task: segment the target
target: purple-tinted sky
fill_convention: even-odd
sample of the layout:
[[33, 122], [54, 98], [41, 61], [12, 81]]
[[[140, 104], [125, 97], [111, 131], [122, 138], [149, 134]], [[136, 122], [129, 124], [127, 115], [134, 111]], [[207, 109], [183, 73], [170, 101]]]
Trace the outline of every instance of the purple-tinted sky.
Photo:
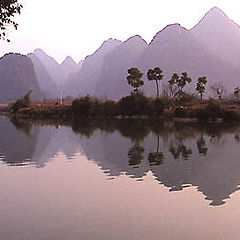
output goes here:
[[212, 7], [217, 6], [223, 10], [228, 16], [236, 22], [240, 24], [240, 14], [239, 16], [240, 4], [235, 0], [203, 0], [199, 1], [187, 0], [172, 0], [168, 1], [162, 0], [147, 0], [149, 1], [127, 0], [116, 1], [110, 0], [94, 0], [82, 1], [70, 0], [66, 1], [52, 0], [19, 0], [24, 6], [22, 14], [16, 18], [20, 25], [18, 31], [9, 29], [9, 37], [12, 43], [1, 42], [0, 55], [9, 52], [14, 52], [27, 53], [32, 51], [36, 48], [41, 48], [61, 62], [67, 55], [71, 55], [77, 62], [96, 50], [104, 40], [112, 37], [121, 40], [125, 40], [133, 35], [140, 34], [148, 43], [156, 33], [168, 24], [174, 23], [178, 23], [187, 28], [193, 27], [204, 15]]

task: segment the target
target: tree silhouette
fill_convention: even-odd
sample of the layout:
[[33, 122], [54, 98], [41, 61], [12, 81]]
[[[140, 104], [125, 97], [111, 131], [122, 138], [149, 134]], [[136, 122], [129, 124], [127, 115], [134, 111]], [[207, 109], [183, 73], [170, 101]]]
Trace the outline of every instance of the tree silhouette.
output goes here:
[[177, 86], [178, 90], [175, 95], [176, 96], [177, 94], [178, 98], [181, 98], [183, 94], [183, 89], [188, 82], [189, 84], [192, 80], [188, 75], [186, 72], [183, 72], [181, 76], [181, 77], [176, 73], [173, 74], [172, 78], [168, 81], [169, 85], [171, 88], [175, 85]]
[[197, 141], [197, 145], [198, 151], [201, 157], [202, 156], [206, 156], [207, 154], [208, 149], [206, 145], [206, 142], [203, 136], [201, 134], [201, 136]]
[[222, 100], [222, 96], [226, 91], [225, 87], [224, 87], [223, 83], [215, 83], [210, 87], [214, 94], [218, 97], [220, 101]]
[[147, 77], [149, 81], [155, 80], [154, 81], [156, 82], [157, 94], [157, 98], [159, 98], [159, 88], [158, 81], [162, 80], [163, 77], [161, 68], [157, 67], [153, 69], [149, 69], [147, 73]]
[[157, 137], [157, 148], [156, 152], [153, 152], [149, 153], [148, 158], [149, 164], [152, 165], [160, 165], [164, 163], [164, 154], [161, 152], [159, 152], [159, 134]]
[[179, 159], [180, 157], [184, 160], [188, 160], [190, 155], [192, 154], [192, 149], [186, 146], [182, 141], [183, 140], [179, 140], [175, 139], [177, 140], [175, 143], [173, 142], [170, 143], [169, 152], [173, 155], [174, 159]]
[[30, 106], [31, 102], [30, 95], [31, 97], [32, 91], [31, 89], [30, 91], [28, 91], [26, 95], [25, 95], [21, 98], [17, 99], [13, 105], [12, 104], [11, 111], [15, 113], [22, 108], [28, 108]]
[[143, 79], [142, 81], [143, 75], [142, 71], [141, 73], [138, 68], [132, 68], [128, 69], [128, 71], [129, 76], [128, 74], [127, 78], [128, 84], [134, 88], [134, 92], [137, 93], [138, 93], [139, 86], [140, 88], [144, 83]]
[[207, 81], [206, 77], [202, 77], [198, 78], [198, 80], [196, 88], [196, 92], [197, 90], [200, 95], [201, 99], [202, 102], [203, 93], [205, 92], [205, 86], [207, 82]]
[[238, 87], [237, 86], [234, 90], [234, 95], [237, 99], [238, 100], [239, 100], [240, 88]]
[[1, 0], [0, 3], [0, 39], [6, 40], [9, 42], [10, 40], [5, 38], [6, 34], [6, 27], [9, 26], [13, 26], [17, 31], [18, 25], [14, 20], [13, 22], [12, 18], [13, 16], [21, 13], [22, 5], [18, 3], [18, 0]]
[[169, 95], [175, 98], [177, 94], [178, 91], [177, 90], [176, 82], [178, 81], [179, 77], [180, 76], [176, 73], [175, 72], [172, 76], [172, 78], [168, 81], [169, 91]]
[[134, 142], [133, 146], [129, 149], [128, 153], [129, 165], [132, 166], [139, 165], [144, 158], [143, 153], [144, 153], [144, 149], [141, 145], [140, 147], [139, 141], [135, 141], [137, 142]]

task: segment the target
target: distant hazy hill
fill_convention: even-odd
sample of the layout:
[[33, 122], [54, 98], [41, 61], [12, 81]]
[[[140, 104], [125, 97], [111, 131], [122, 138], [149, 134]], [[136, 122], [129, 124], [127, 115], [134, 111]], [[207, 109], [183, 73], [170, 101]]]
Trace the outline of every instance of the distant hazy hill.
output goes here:
[[32, 98], [37, 99], [41, 97], [40, 87], [39, 86], [33, 64], [30, 58], [24, 55], [18, 54], [7, 54], [0, 59], [0, 102], [3, 103], [14, 100], [26, 94], [29, 90], [33, 90]]
[[232, 64], [240, 65], [240, 27], [226, 16], [220, 9], [215, 7], [211, 9], [195, 27], [190, 30], [200, 42], [204, 44], [204, 46], [220, 57], [222, 59]]
[[65, 83], [70, 74], [71, 74], [77, 71], [79, 66], [74, 62], [72, 58], [68, 56], [64, 61], [60, 64], [52, 57], [48, 55], [41, 49], [36, 49], [33, 53], [37, 56], [44, 66], [54, 82], [55, 82], [58, 87], [62, 87]]
[[[195, 91], [195, 84], [199, 76], [207, 76], [208, 80], [208, 94], [209, 92], [209, 87], [216, 82], [225, 82], [226, 88], [232, 89], [237, 85], [240, 71], [235, 67], [224, 61], [205, 47], [205, 46], [200, 43], [191, 32], [182, 27], [178, 24], [174, 24], [168, 26], [158, 33], [157, 33], [142, 56], [138, 60], [136, 64], [142, 71], [146, 73], [148, 69], [158, 66], [163, 69], [164, 79], [164, 83], [167, 84], [167, 82], [171, 77], [174, 72], [181, 73], [185, 71], [189, 73], [193, 80], [191, 91]], [[155, 94], [155, 89], [153, 83], [146, 80], [145, 83], [144, 89], [147, 93], [152, 95]]]
[[[92, 55], [87, 56], [85, 60], [81, 61], [77, 64], [71, 57], [68, 57], [60, 64], [53, 58], [49, 56], [41, 49], [36, 49], [33, 54], [29, 55], [33, 61], [40, 86], [43, 91], [48, 91], [50, 95], [58, 96], [59, 89], [63, 88], [64, 95], [71, 95], [75, 97], [88, 94], [99, 97], [106, 97], [117, 99], [130, 93], [132, 89], [127, 83], [127, 70], [132, 67], [138, 67], [145, 75], [145, 83], [142, 89], [147, 95], [156, 95], [155, 84], [146, 79], [147, 69], [157, 67], [162, 67], [164, 76], [163, 82], [165, 85], [175, 71], [180, 74], [184, 71], [188, 72], [194, 81], [189, 87], [189, 91], [195, 92], [195, 84], [198, 77], [206, 76], [208, 80], [207, 87], [207, 94], [210, 95], [210, 86], [216, 83], [222, 82], [231, 94], [240, 83], [239, 79], [240, 73], [240, 27], [232, 21], [218, 8], [212, 8], [195, 27], [189, 30], [182, 27], [178, 24], [173, 24], [169, 25], [157, 33], [148, 45], [140, 36], [134, 36], [123, 42], [113, 39], [109, 39], [102, 44]], [[30, 78], [36, 80], [31, 80], [36, 84], [30, 83], [37, 89], [36, 77], [33, 70], [32, 75], [27, 75], [26, 79], [20, 80], [24, 77], [19, 77], [20, 86], [13, 85], [13, 93], [6, 94], [5, 88], [9, 87], [7, 80], [2, 80], [2, 78], [9, 79], [14, 75], [10, 70], [13, 64], [10, 62], [8, 66], [9, 70], [0, 72], [1, 83], [3, 87], [1, 97], [5, 100], [4, 95], [11, 99], [24, 93], [17, 91], [17, 87], [21, 88], [22, 84], [26, 90]], [[39, 87], [35, 92], [36, 96], [40, 90]], [[26, 59], [21, 64], [26, 64]], [[10, 77], [6, 78], [8, 73]], [[19, 76], [24, 73], [20, 72]], [[58, 89], [56, 92], [56, 85]]]
[[96, 86], [94, 95], [99, 96], [104, 96], [115, 99], [122, 97], [124, 95], [128, 95], [130, 91], [132, 91], [131, 87], [127, 83], [126, 79], [127, 73], [127, 69], [132, 66], [135, 66], [135, 63], [143, 53], [149, 45], [139, 36], [135, 36], [130, 38], [126, 41], [122, 43], [104, 57], [103, 66], [99, 75], [97, 79], [98, 80]]
[[120, 41], [113, 39], [109, 39], [102, 44], [99, 49], [95, 51], [96, 52], [91, 55], [86, 57], [86, 58], [83, 62], [80, 70], [76, 74], [72, 74], [68, 80], [67, 81], [64, 87], [64, 91], [65, 95], [70, 95], [75, 96], [88, 94], [93, 95], [95, 92], [96, 85], [101, 71], [103, 66], [105, 56], [114, 49], [121, 44], [121, 41]]
[[34, 66], [38, 81], [39, 85], [41, 89], [44, 93], [45, 97], [59, 97], [57, 85], [56, 84], [52, 79], [50, 75], [42, 63], [34, 53], [29, 53], [28, 56], [32, 61]]
[[67, 78], [73, 73], [74, 73], [81, 69], [80, 68], [78, 64], [76, 64], [76, 62], [71, 58], [73, 57], [67, 56], [65, 60], [60, 64], [60, 66], [64, 75], [65, 80], [65, 82]]
[[[64, 88], [65, 93], [74, 96], [88, 94], [100, 97], [107, 97], [117, 99], [124, 95], [129, 94], [132, 89], [127, 84], [126, 77], [128, 68], [133, 67], [137, 67], [146, 74], [147, 70], [158, 66], [162, 68], [164, 72], [164, 81], [165, 85], [175, 71], [180, 74], [186, 70], [194, 80], [190, 87], [192, 91], [195, 91], [195, 84], [199, 76], [207, 76], [208, 80], [207, 94], [210, 93], [210, 86], [217, 82], [222, 82], [229, 91], [233, 91], [233, 88], [239, 85], [240, 68], [236, 65], [240, 65], [240, 28], [233, 22], [218, 8], [212, 8], [205, 16], [193, 29], [189, 30], [182, 27], [178, 24], [169, 25], [155, 35], [152, 41], [148, 45], [140, 36], [135, 36], [122, 43], [111, 39], [107, 41], [93, 54], [85, 59], [79, 72], [71, 76]], [[155, 95], [155, 87], [154, 83], [147, 81], [145, 76], [145, 84], [143, 89], [147, 95]]]

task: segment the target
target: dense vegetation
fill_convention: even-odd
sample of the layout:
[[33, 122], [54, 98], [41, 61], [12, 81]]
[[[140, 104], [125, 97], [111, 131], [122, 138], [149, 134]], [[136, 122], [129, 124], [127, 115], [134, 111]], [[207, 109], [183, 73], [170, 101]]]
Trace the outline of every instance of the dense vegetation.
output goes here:
[[[160, 96], [160, 93], [158, 81], [162, 81], [163, 77], [161, 69], [158, 67], [153, 69], [149, 69], [147, 73], [147, 79], [150, 81], [154, 80], [156, 84], [157, 94], [155, 98], [146, 96], [140, 91], [140, 87], [144, 85], [143, 76], [145, 75], [136, 68], [132, 68], [128, 70], [127, 83], [134, 88], [129, 96], [122, 97], [119, 101], [115, 101], [108, 99], [99, 99], [90, 97], [89, 95], [80, 97], [72, 101], [72, 104], [66, 104], [62, 105], [54, 104], [50, 105], [46, 104], [30, 105], [29, 101], [26, 105], [24, 100], [29, 94], [16, 101], [12, 108], [12, 111], [29, 117], [50, 118], [127, 118], [133, 118], [137, 117], [146, 118], [195, 118], [201, 120], [214, 120], [218, 119], [231, 120], [240, 120], [240, 115], [239, 88], [234, 89], [235, 100], [222, 100], [222, 97], [218, 97], [220, 100], [211, 99], [207, 100], [203, 98], [207, 82], [207, 77], [199, 77], [195, 87], [199, 97], [195, 94], [189, 94], [184, 91], [185, 86], [192, 81], [191, 77], [185, 72], [180, 75], [174, 73], [168, 83], [168, 91]], [[221, 95], [221, 91], [215, 86], [217, 93]]]

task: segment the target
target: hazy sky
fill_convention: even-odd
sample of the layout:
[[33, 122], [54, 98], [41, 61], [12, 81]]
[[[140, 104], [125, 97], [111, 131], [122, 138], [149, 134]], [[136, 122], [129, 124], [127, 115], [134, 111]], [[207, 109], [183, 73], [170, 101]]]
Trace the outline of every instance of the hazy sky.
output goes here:
[[14, 52], [27, 53], [31, 52], [36, 48], [42, 48], [50, 55], [56, 58], [60, 63], [67, 55], [71, 55], [75, 61], [86, 58], [85, 56], [93, 53], [101, 44], [105, 40], [112, 37], [121, 40], [125, 40], [131, 36], [138, 34], [142, 36], [148, 43], [157, 32], [167, 25], [173, 23], [179, 23], [183, 26], [189, 29], [199, 22], [199, 21], [209, 9], [215, 6], [220, 8], [232, 19], [240, 25], [240, 3], [235, 0], [148, 0], [123, 0], [119, 1], [111, 0], [70, 0], [66, 1], [54, 0], [18, 0], [24, 7], [22, 13], [19, 17], [15, 18], [19, 22], [19, 27], [18, 31], [10, 30], [8, 36], [11, 40], [11, 44], [0, 40], [0, 55], [10, 52]]

